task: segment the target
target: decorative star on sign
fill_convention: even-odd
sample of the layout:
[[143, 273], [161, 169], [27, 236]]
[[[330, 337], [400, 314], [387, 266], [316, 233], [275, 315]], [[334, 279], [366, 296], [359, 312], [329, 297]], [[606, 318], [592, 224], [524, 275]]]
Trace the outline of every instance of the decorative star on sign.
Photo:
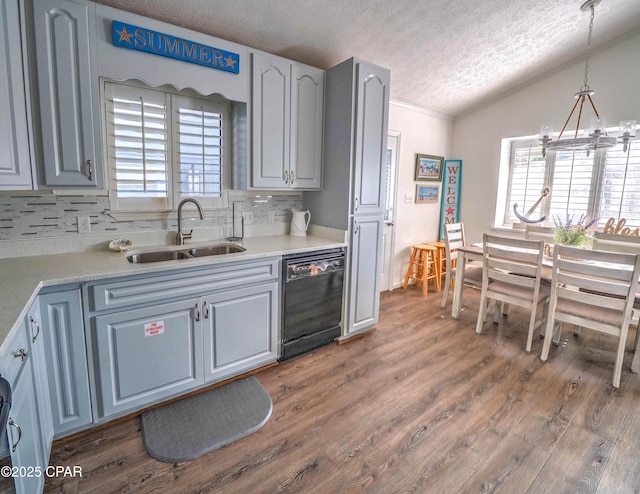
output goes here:
[[452, 207], [448, 207], [445, 211], [447, 215], [453, 215], [455, 211]]
[[126, 26], [123, 26], [122, 31], [115, 31], [120, 35], [119, 42], [127, 41], [125, 42], [131, 43], [131, 38], [133, 35], [133, 33], [129, 33], [126, 28]]
[[226, 63], [226, 66], [235, 69], [236, 60], [233, 59], [231, 55], [228, 56], [228, 57], [224, 59]]

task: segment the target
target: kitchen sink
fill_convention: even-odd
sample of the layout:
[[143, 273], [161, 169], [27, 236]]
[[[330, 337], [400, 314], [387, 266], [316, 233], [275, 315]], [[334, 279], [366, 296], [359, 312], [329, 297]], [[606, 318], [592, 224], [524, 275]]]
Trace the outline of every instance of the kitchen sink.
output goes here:
[[164, 250], [136, 253], [132, 253], [127, 256], [128, 261], [132, 263], [147, 263], [186, 259], [190, 259], [200, 257], [229, 254], [233, 253], [242, 252], [246, 250], [245, 248], [231, 243], [223, 243], [208, 246], [191, 248], [179, 250]]
[[189, 254], [194, 257], [199, 257], [215, 255], [231, 254], [232, 253], [242, 252], [246, 250], [245, 248], [232, 243], [226, 243], [209, 246], [201, 247], [195, 247], [188, 250]]

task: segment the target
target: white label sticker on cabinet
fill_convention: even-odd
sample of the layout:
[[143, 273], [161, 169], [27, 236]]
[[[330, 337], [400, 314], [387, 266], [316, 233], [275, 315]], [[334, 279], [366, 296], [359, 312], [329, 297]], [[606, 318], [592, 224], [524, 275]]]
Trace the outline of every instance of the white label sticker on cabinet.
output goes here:
[[159, 334], [164, 333], [164, 321], [160, 320], [162, 321], [157, 321], [149, 323], [144, 325], [145, 337], [152, 336]]

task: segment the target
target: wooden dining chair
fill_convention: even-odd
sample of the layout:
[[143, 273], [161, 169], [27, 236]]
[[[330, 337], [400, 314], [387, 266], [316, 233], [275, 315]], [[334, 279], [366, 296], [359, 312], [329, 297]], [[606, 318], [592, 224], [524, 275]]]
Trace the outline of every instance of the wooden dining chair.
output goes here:
[[[526, 347], [527, 352], [531, 351], [534, 330], [542, 326], [546, 318], [546, 304], [550, 293], [548, 285], [541, 284], [542, 262], [544, 242], [540, 241], [501, 237], [487, 234], [483, 236], [483, 251], [484, 255], [482, 289], [479, 313], [476, 328], [476, 333], [481, 335], [486, 318], [489, 299], [505, 304], [521, 306], [530, 310], [530, 319]], [[543, 305], [541, 318], [537, 318], [538, 309], [539, 305]], [[496, 306], [496, 315], [500, 315]]]
[[[447, 303], [449, 292], [455, 278], [458, 254], [456, 250], [465, 245], [465, 240], [464, 227], [463, 223], [444, 224], [445, 262], [445, 281], [443, 287], [443, 295], [441, 304], [441, 308], [445, 308]], [[482, 264], [467, 261], [465, 265], [464, 279], [465, 283], [477, 288], [481, 288], [482, 278]]]
[[611, 252], [556, 245], [554, 251], [551, 291], [545, 335], [541, 356], [543, 363], [548, 358], [551, 342], [559, 343], [562, 323], [567, 323], [617, 337], [618, 341], [613, 377], [613, 386], [619, 388], [625, 347], [640, 271], [640, 257], [636, 254]]

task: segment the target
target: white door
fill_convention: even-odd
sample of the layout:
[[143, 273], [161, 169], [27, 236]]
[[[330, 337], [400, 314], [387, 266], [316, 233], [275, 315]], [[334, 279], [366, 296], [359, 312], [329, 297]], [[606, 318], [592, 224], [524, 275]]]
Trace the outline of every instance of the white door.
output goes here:
[[398, 162], [400, 139], [400, 132], [389, 131], [387, 142], [387, 150], [385, 160], [385, 197], [384, 214], [382, 264], [380, 291], [393, 290], [393, 278], [392, 267], [393, 267], [395, 206], [396, 200], [396, 179], [398, 167]]

